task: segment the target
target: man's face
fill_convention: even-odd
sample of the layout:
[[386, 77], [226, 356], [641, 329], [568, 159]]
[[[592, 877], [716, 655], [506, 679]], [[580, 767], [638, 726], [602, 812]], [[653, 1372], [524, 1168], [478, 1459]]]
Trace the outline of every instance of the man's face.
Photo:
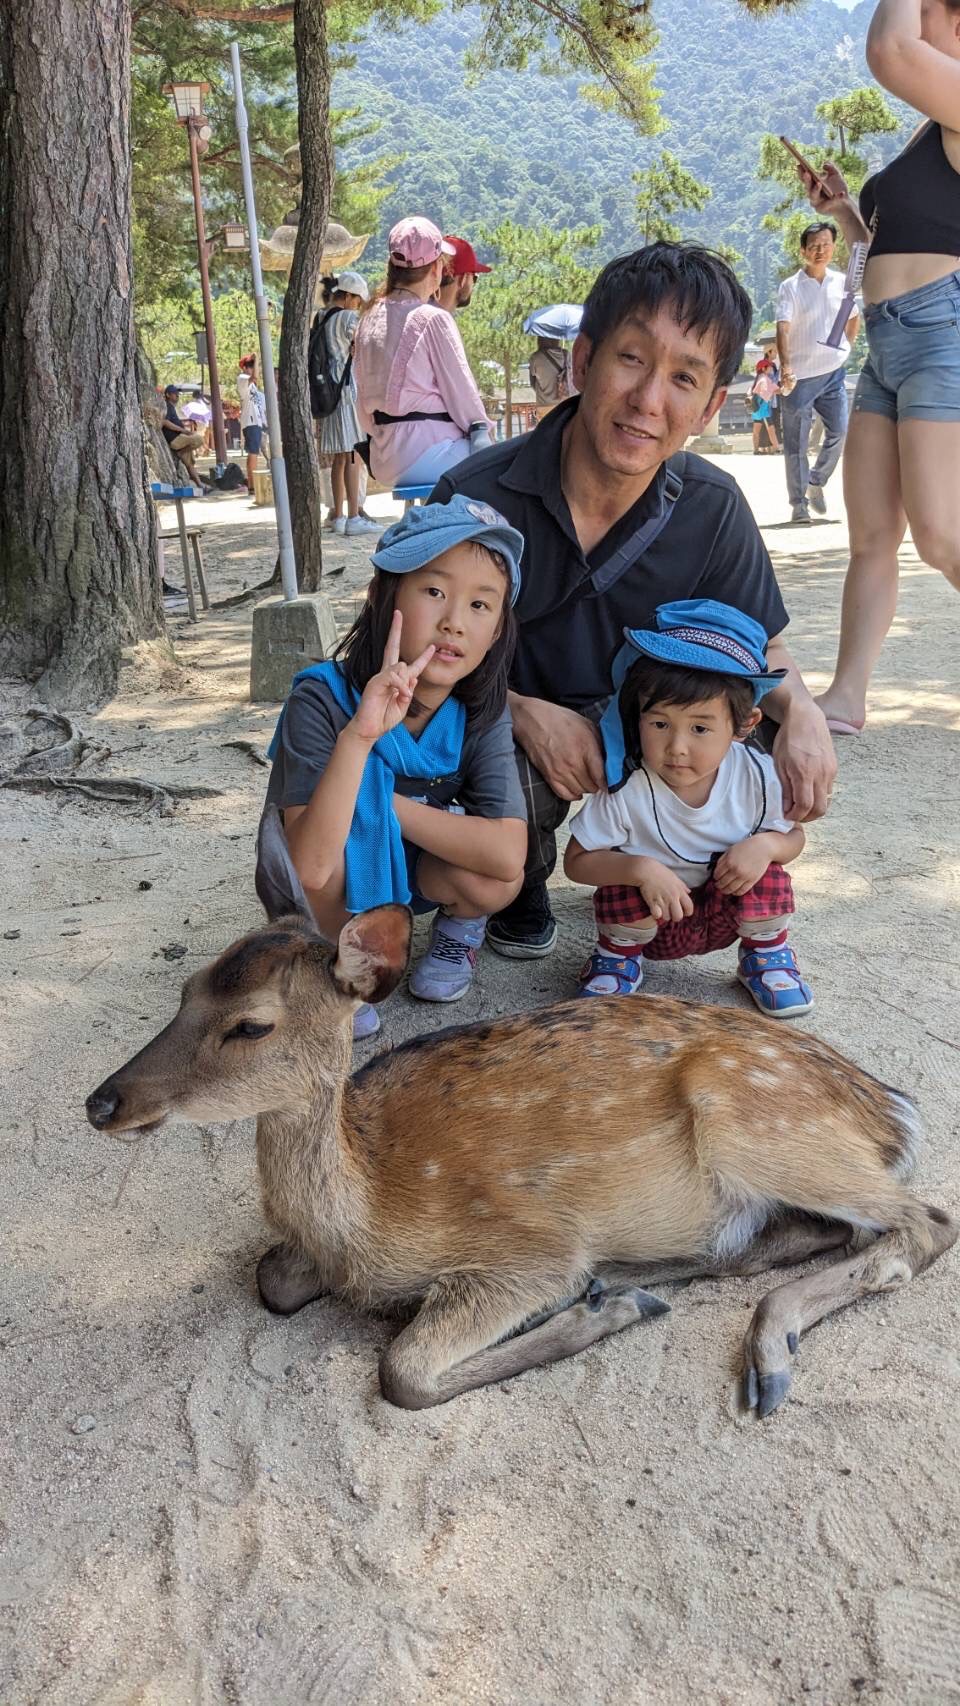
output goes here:
[[834, 252], [835, 242], [832, 233], [826, 229], [811, 236], [801, 250], [802, 258], [806, 263], [814, 265], [829, 264]]
[[653, 470], [682, 447], [688, 437], [700, 431], [722, 401], [726, 391], [715, 384], [716, 358], [714, 335], [709, 331], [701, 335], [679, 327], [670, 306], [663, 306], [655, 315], [631, 314], [595, 348], [583, 333], [577, 337], [573, 350], [573, 378], [582, 398], [577, 415], [579, 430], [585, 432], [597, 461], [611, 473], [638, 477]]
[[465, 307], [470, 303], [476, 283], [476, 275], [472, 273], [459, 275], [458, 280], [457, 300], [456, 304], [459, 309]]

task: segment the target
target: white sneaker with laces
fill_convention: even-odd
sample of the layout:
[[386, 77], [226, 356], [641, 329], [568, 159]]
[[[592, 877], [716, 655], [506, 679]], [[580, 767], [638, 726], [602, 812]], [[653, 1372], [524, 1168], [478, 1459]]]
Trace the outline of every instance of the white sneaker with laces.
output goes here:
[[344, 529], [345, 537], [351, 537], [364, 536], [372, 534], [379, 534], [384, 530], [379, 523], [373, 520], [357, 515], [346, 520]]

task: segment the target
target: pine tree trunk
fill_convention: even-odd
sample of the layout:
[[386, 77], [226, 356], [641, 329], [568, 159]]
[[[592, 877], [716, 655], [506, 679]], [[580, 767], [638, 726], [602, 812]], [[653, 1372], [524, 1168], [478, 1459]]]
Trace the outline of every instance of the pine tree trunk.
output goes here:
[[287, 470], [299, 588], [304, 593], [319, 590], [322, 572], [322, 508], [320, 474], [314, 426], [310, 410], [307, 365], [307, 349], [332, 191], [333, 166], [329, 122], [330, 77], [325, 0], [297, 0], [294, 16], [294, 41], [297, 72], [302, 193], [293, 261], [284, 303], [279, 354], [281, 380], [279, 395], [282, 440]]
[[104, 696], [115, 688], [122, 643], [160, 630], [162, 620], [136, 372], [131, 280], [130, 35], [129, 0], [3, 0], [0, 10], [0, 442], [0, 670], [35, 682], [41, 695], [66, 707]]

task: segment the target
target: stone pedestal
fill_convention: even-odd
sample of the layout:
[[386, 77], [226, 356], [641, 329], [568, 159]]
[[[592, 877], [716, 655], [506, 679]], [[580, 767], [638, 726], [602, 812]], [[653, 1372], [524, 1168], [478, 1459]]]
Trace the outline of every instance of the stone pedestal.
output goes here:
[[301, 670], [330, 656], [338, 640], [338, 631], [329, 600], [323, 592], [314, 594], [303, 594], [292, 600], [275, 597], [264, 600], [255, 607], [253, 614], [250, 696], [252, 702], [278, 702], [286, 699], [294, 676]]

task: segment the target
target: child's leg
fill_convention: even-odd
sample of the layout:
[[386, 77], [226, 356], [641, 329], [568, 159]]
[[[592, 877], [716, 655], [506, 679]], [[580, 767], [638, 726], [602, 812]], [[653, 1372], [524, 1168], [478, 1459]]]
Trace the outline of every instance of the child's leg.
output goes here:
[[646, 911], [642, 897], [637, 889], [622, 885], [608, 885], [595, 891], [594, 906], [597, 929], [597, 945], [581, 970], [578, 993], [585, 996], [608, 994], [634, 994], [641, 988], [643, 977], [643, 949], [656, 936], [658, 924]]
[[416, 864], [416, 890], [426, 900], [436, 902], [439, 910], [433, 925], [428, 951], [413, 970], [408, 985], [410, 993], [421, 999], [445, 1002], [457, 1001], [467, 992], [472, 981], [478, 951], [483, 942], [488, 915], [504, 908], [514, 899], [522, 884], [522, 876], [511, 882], [485, 877], [455, 867], [431, 854], [421, 853]]
[[740, 939], [738, 967], [738, 977], [762, 1012], [778, 1018], [798, 1016], [809, 1011], [813, 1004], [812, 990], [801, 975], [793, 949], [788, 944], [788, 929], [793, 910], [792, 887], [788, 873], [780, 865], [771, 865], [760, 882], [737, 901], [737, 932]]

